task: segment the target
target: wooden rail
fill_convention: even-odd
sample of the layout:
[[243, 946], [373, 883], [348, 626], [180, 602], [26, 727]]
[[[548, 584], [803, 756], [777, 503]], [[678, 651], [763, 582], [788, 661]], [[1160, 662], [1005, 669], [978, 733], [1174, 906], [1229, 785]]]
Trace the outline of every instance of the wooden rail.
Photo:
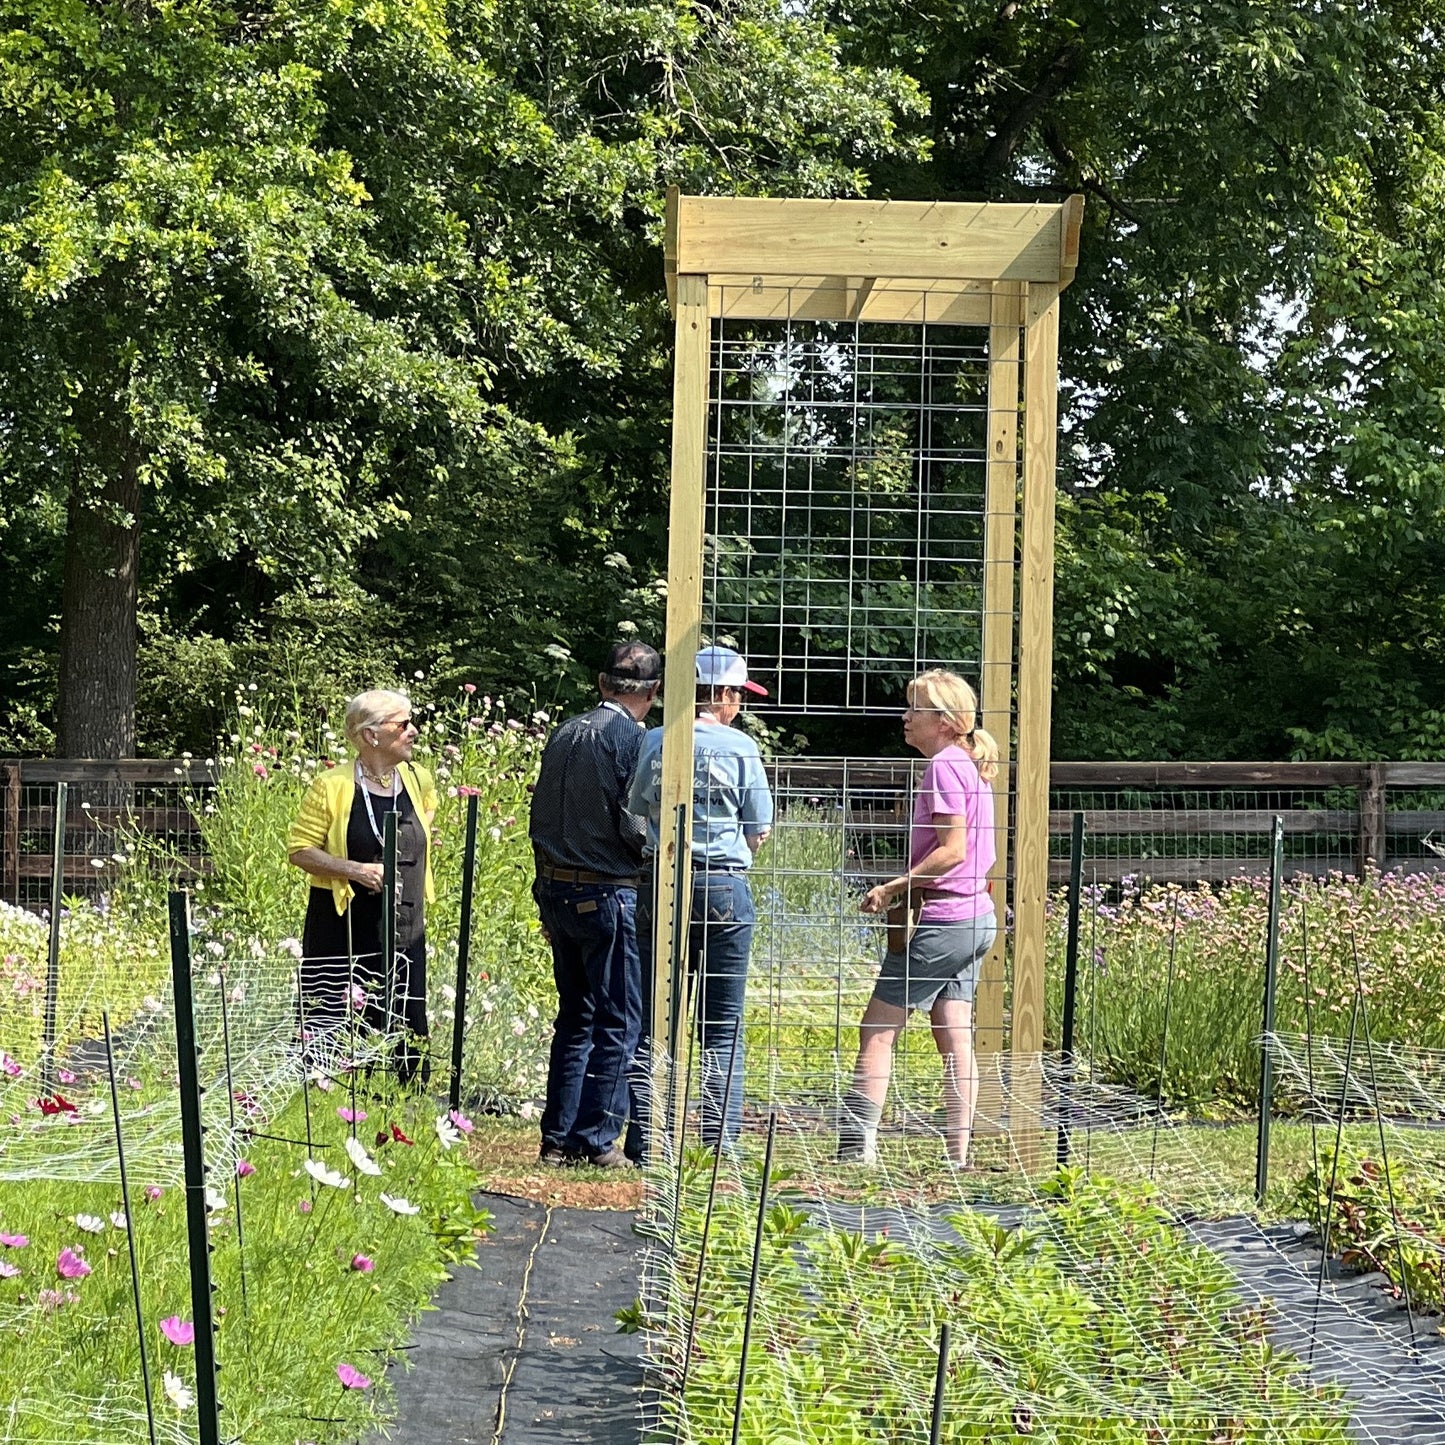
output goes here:
[[[1082, 804], [1091, 846], [1086, 875], [1103, 883], [1141, 875], [1159, 881], [1218, 882], [1266, 868], [1267, 838], [1276, 813], [1284, 820], [1289, 870], [1317, 874], [1361, 870], [1369, 860], [1384, 868], [1434, 869], [1445, 864], [1422, 840], [1445, 842], [1445, 763], [1095, 762], [1054, 762], [1050, 769], [1050, 881], [1067, 878], [1066, 844], [1075, 798]], [[90, 893], [111, 883], [116, 873], [109, 861], [116, 833], [129, 828], [165, 838], [187, 868], [200, 874], [209, 864], [187, 799], [215, 783], [215, 768], [194, 760], [9, 760], [0, 760], [0, 898], [33, 904], [48, 891], [55, 782], [71, 783], [64, 879], [66, 891]], [[920, 758], [862, 760], [779, 759], [769, 773], [784, 805], [847, 805], [843, 820], [854, 837], [898, 841], [907, 825], [909, 792], [922, 766]], [[1402, 807], [1408, 796], [1434, 790], [1442, 796], [1417, 800], [1432, 806]], [[1100, 794], [1122, 794], [1117, 806], [1101, 806]], [[1246, 848], [1229, 848], [1228, 839], [1249, 840]], [[133, 798], [116, 798], [116, 789], [133, 789]], [[1171, 794], [1179, 797], [1180, 807], [1167, 806]]]

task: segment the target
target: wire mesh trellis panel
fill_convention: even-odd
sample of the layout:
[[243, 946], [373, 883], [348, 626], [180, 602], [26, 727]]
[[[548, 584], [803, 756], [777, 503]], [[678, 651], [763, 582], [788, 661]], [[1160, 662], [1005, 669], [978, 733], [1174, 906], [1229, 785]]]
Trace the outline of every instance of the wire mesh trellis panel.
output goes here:
[[902, 707], [907, 681], [925, 666], [950, 666], [977, 680], [982, 660], [988, 406], [988, 335], [975, 327], [722, 319], [714, 345], [704, 602], [707, 633], [730, 640], [771, 677], [770, 712], [791, 718], [822, 713], [891, 713]]

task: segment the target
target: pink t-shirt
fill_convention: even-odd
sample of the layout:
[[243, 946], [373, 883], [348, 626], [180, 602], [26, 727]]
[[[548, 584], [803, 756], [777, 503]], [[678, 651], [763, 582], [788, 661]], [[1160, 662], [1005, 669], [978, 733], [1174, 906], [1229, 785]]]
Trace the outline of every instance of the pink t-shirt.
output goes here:
[[909, 869], [915, 868], [940, 845], [933, 823], [935, 815], [962, 817], [966, 822], [966, 853], [963, 863], [922, 886], [950, 896], [925, 901], [919, 922], [938, 923], [970, 919], [990, 911], [993, 902], [987, 890], [989, 871], [995, 862], [994, 805], [991, 786], [981, 778], [973, 760], [963, 748], [951, 744], [928, 761], [917, 789], [910, 839]]

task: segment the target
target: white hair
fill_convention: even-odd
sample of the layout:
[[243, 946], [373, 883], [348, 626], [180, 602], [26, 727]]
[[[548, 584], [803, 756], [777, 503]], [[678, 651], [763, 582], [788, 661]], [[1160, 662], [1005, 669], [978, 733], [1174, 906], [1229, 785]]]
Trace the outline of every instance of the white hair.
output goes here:
[[410, 699], [402, 693], [383, 689], [373, 689], [361, 693], [350, 699], [346, 708], [343, 727], [346, 735], [353, 746], [359, 746], [362, 730], [377, 725], [401, 711], [410, 712], [412, 705]]

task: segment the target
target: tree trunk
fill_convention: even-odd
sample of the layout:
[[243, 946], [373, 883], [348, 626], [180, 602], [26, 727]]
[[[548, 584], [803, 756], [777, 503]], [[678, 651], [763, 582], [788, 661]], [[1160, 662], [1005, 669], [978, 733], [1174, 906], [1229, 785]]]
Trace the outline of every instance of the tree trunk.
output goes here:
[[135, 755], [138, 577], [140, 542], [140, 489], [137, 458], [130, 444], [100, 451], [109, 465], [100, 488], [92, 490], [78, 477], [69, 499], [63, 577], [59, 694], [59, 742], [62, 757], [119, 758]]

